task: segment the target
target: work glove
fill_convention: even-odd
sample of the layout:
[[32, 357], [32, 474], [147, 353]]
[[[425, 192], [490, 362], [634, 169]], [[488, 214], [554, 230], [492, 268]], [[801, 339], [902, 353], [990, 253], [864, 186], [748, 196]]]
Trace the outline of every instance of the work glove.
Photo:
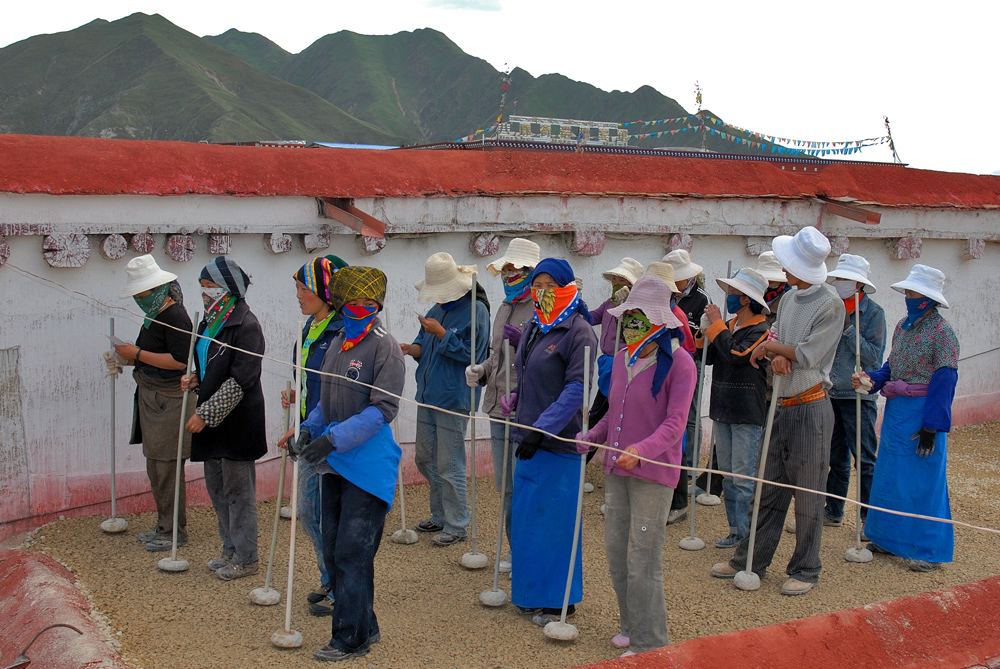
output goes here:
[[585, 435], [581, 432], [575, 436], [576, 446], [578, 454], [585, 455], [589, 453], [593, 449], [590, 445], [582, 442], [588, 441], [590, 440], [585, 439]]
[[703, 313], [700, 320], [699, 327], [700, 331], [704, 333], [708, 330], [712, 323], [712, 321], [708, 318], [707, 314]]
[[502, 416], [508, 417], [513, 413], [516, 407], [518, 396], [516, 392], [511, 392], [508, 401], [506, 395], [501, 395], [499, 401], [501, 408]]
[[933, 453], [935, 445], [936, 431], [927, 429], [923, 427], [911, 437], [911, 441], [919, 439], [916, 452], [919, 457], [926, 458]]
[[465, 373], [466, 383], [468, 387], [475, 388], [479, 385], [479, 381], [484, 372], [484, 367], [479, 364], [474, 365], [470, 365], [465, 368]]
[[620, 305], [625, 302], [631, 290], [629, 286], [624, 286], [616, 291], [613, 296], [613, 301], [616, 306]]
[[289, 455], [294, 461], [299, 457], [306, 446], [311, 440], [311, 436], [308, 430], [300, 428], [298, 437], [295, 439], [290, 438], [287, 443]]
[[861, 395], [865, 395], [869, 394], [873, 387], [873, 383], [867, 374], [858, 375], [859, 387], [854, 389], [857, 394]]
[[315, 467], [325, 460], [335, 449], [335, 447], [328, 433], [327, 433], [309, 442], [301, 451], [301, 456], [306, 462]]
[[103, 352], [102, 356], [107, 366], [107, 370], [105, 377], [113, 376], [117, 378], [119, 374], [123, 372], [123, 368], [127, 361], [123, 358], [115, 351], [110, 351], [108, 350]]
[[503, 328], [503, 339], [510, 342], [511, 346], [516, 349], [518, 347], [522, 334], [522, 330], [517, 326], [509, 324], [505, 324]]
[[518, 459], [524, 461], [529, 460], [534, 457], [543, 439], [543, 435], [540, 432], [532, 431], [525, 435], [520, 442], [516, 451], [516, 455]]

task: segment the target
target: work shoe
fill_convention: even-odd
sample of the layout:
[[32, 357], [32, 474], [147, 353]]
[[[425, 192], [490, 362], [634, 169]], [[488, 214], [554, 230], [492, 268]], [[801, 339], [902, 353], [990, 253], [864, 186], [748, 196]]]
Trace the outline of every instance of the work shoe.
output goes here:
[[542, 612], [542, 608], [532, 607], [528, 607], [516, 606], [517, 612], [523, 615], [534, 615]]
[[613, 646], [620, 648], [628, 648], [630, 644], [630, 638], [620, 633], [616, 635], [610, 640]]
[[666, 525], [675, 524], [673, 523], [679, 522], [687, 518], [688, 511], [686, 507], [682, 507], [680, 508], [671, 510], [666, 521]]
[[[145, 544], [145, 550], [152, 552], [160, 552], [171, 551], [173, 547], [173, 543], [172, 539], [161, 539], [155, 539]], [[179, 539], [177, 543], [178, 548], [184, 546], [188, 543], [188, 539]]]
[[730, 566], [728, 561], [715, 564], [711, 569], [710, 572], [713, 577], [723, 579], [732, 579], [740, 571]]
[[420, 532], [429, 533], [434, 533], [441, 532], [444, 528], [443, 524], [435, 523], [432, 519], [428, 519], [419, 522], [415, 525], [415, 529]]
[[891, 552], [883, 548], [872, 542], [869, 542], [865, 547], [874, 554], [881, 554], [892, 555]]
[[438, 546], [444, 547], [452, 545], [466, 540], [466, 537], [453, 534], [446, 532], [440, 532], [431, 538], [431, 542]]
[[319, 617], [332, 616], [333, 614], [333, 601], [326, 598], [318, 602], [314, 603], [309, 606], [309, 610], [311, 615]]
[[158, 532], [158, 528], [153, 528], [153, 529], [145, 531], [139, 533], [137, 537], [138, 541], [142, 543], [147, 543], [152, 541], [157, 538]]
[[252, 563], [238, 564], [231, 563], [217, 570], [214, 574], [220, 579], [226, 581], [230, 581], [258, 573], [258, 562]]
[[834, 519], [824, 514], [823, 519], [823, 525], [827, 527], [839, 527], [843, 526], [843, 518], [839, 519]]
[[510, 573], [512, 570], [511, 553], [508, 551], [501, 560], [499, 564], [498, 571], [502, 573]]
[[716, 548], [725, 549], [733, 548], [741, 543], [743, 539], [737, 535], [732, 533], [727, 536], [718, 540], [714, 544]]
[[[532, 622], [538, 626], [545, 627], [549, 622], [561, 622], [562, 612], [561, 608], [542, 608], [540, 613], [533, 615]], [[567, 609], [567, 619], [576, 614], [575, 605], [569, 605]]]
[[314, 604], [320, 602], [328, 597], [332, 588], [322, 585], [315, 590], [309, 593], [306, 598], [310, 604]]
[[321, 661], [329, 661], [336, 662], [366, 655], [370, 652], [370, 647], [349, 653], [341, 650], [328, 644], [314, 652], [314, 659]]
[[784, 525], [784, 531], [788, 533], [795, 534], [796, 530], [796, 521], [793, 515], [793, 517], [787, 520]]
[[812, 583], [808, 583], [789, 577], [783, 584], [780, 591], [782, 595], [795, 596], [805, 594], [811, 590], [816, 585]]
[[928, 572], [940, 569], [941, 567], [941, 563], [912, 559], [907, 561], [907, 566], [911, 571], [924, 572]]
[[231, 564], [234, 555], [221, 554], [219, 557], [209, 560], [207, 564], [208, 569], [214, 572], [222, 568]]

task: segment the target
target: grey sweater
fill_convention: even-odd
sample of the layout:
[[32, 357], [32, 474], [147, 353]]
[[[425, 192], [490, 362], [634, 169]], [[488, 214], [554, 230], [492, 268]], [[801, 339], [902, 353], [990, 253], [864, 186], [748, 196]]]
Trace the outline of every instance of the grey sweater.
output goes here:
[[844, 304], [830, 285], [818, 284], [804, 290], [793, 288], [783, 296], [778, 309], [777, 318], [772, 329], [779, 343], [794, 346], [797, 362], [792, 363], [792, 370], [789, 376], [774, 378], [780, 397], [793, 397], [820, 383], [827, 391], [832, 387], [830, 373], [842, 333], [845, 314]]

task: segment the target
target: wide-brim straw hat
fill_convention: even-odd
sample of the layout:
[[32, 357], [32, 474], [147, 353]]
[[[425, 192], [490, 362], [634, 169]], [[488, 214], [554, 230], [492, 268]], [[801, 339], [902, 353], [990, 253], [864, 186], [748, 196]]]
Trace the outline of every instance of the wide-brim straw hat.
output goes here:
[[669, 253], [663, 257], [662, 262], [669, 264], [674, 268], [674, 281], [682, 281], [696, 277], [704, 271], [702, 266], [692, 262], [689, 252], [683, 249], [677, 249]]
[[758, 256], [757, 271], [762, 275], [770, 282], [778, 282], [783, 283], [787, 282], [787, 277], [782, 269], [781, 264], [777, 259], [773, 251], [765, 251]]
[[626, 300], [620, 306], [609, 309], [607, 313], [619, 319], [626, 311], [637, 309], [642, 311], [653, 325], [664, 325], [669, 329], [681, 327], [681, 323], [672, 312], [670, 302], [672, 292], [668, 284], [657, 276], [647, 274], [639, 278], [632, 287]]
[[602, 273], [602, 277], [611, 283], [615, 277], [627, 280], [630, 285], [634, 285], [639, 278], [643, 275], [643, 265], [638, 261], [630, 257], [624, 257], [617, 267]]
[[674, 279], [674, 270], [672, 265], [662, 262], [655, 261], [648, 264], [646, 268], [646, 275], [656, 276], [666, 282], [673, 293], [680, 293]]
[[126, 266], [127, 282], [120, 294], [120, 298], [132, 297], [140, 293], [175, 281], [178, 277], [174, 274], [161, 269], [151, 255], [144, 255], [131, 259]]
[[865, 293], [875, 293], [876, 289], [875, 285], [869, 281], [868, 277], [870, 272], [870, 263], [864, 258], [858, 255], [842, 254], [835, 269], [828, 272], [828, 277], [848, 280], [863, 283], [866, 287]]
[[446, 303], [459, 299], [473, 288], [473, 275], [478, 269], [475, 265], [461, 266], [456, 264], [452, 256], [444, 251], [432, 255], [425, 261], [425, 279], [415, 282], [415, 287], [419, 291], [418, 300], [423, 302]]
[[811, 226], [806, 226], [797, 232], [794, 236], [783, 235], [773, 238], [772, 247], [776, 257], [786, 272], [809, 284], [825, 283], [827, 276], [826, 259], [830, 253], [831, 247], [829, 240], [818, 230]]
[[527, 268], [534, 269], [540, 260], [540, 248], [538, 244], [522, 238], [515, 238], [510, 241], [505, 255], [487, 265], [488, 271], [495, 276], [500, 274], [504, 266], [508, 263], [519, 269]]
[[742, 268], [731, 279], [720, 278], [716, 279], [718, 285], [727, 293], [727, 287], [734, 288], [756, 302], [763, 307], [763, 313], [769, 314], [770, 310], [764, 298], [764, 293], [768, 286], [768, 281], [760, 272], [752, 268]]
[[911, 269], [907, 278], [900, 282], [891, 285], [891, 288], [901, 293], [908, 289], [932, 299], [945, 309], [950, 307], [943, 294], [943, 288], [946, 276], [941, 270], [917, 263]]

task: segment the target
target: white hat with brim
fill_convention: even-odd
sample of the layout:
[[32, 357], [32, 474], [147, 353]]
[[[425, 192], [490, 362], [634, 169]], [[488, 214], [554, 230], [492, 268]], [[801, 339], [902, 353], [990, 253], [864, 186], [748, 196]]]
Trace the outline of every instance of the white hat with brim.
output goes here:
[[778, 282], [783, 283], [787, 281], [787, 277], [782, 269], [781, 264], [777, 259], [773, 251], [765, 251], [758, 256], [757, 271], [762, 275], [770, 282]]
[[732, 287], [756, 302], [763, 307], [763, 314], [769, 314], [770, 310], [764, 298], [764, 292], [768, 285], [767, 279], [758, 271], [752, 268], [741, 268], [732, 279], [716, 278], [718, 285], [727, 293], [727, 287]]
[[826, 282], [827, 270], [825, 262], [831, 250], [830, 242], [820, 231], [810, 225], [798, 231], [794, 236], [782, 235], [773, 239], [772, 247], [776, 257], [786, 272], [809, 284], [817, 284]]
[[911, 269], [907, 278], [900, 282], [891, 285], [891, 288], [901, 293], [910, 290], [932, 299], [945, 309], [950, 307], [942, 292], [946, 276], [941, 270], [917, 263]]
[[528, 268], [533, 269], [540, 262], [540, 248], [538, 244], [522, 238], [513, 238], [510, 242], [504, 256], [487, 265], [488, 271], [495, 276], [499, 275], [506, 264], [510, 264], [518, 269]]
[[671, 290], [667, 283], [655, 275], [646, 275], [639, 278], [632, 287], [626, 300], [617, 307], [611, 308], [606, 312], [619, 319], [625, 312], [632, 310], [641, 310], [653, 325], [665, 325], [667, 329], [679, 328], [682, 324], [673, 313], [670, 306]]
[[643, 267], [640, 262], [630, 257], [624, 257], [621, 261], [618, 267], [602, 273], [602, 277], [609, 282], [614, 282], [615, 277], [627, 280], [630, 285], [634, 285], [639, 278], [643, 275]]
[[144, 255], [131, 259], [126, 267], [127, 279], [126, 285], [120, 294], [120, 298], [127, 298], [172, 282], [179, 278], [175, 274], [162, 270], [151, 255]]
[[425, 279], [418, 281], [414, 284], [419, 293], [418, 300], [424, 302], [431, 302], [441, 304], [451, 302], [460, 298], [470, 291], [473, 286], [473, 274], [477, 269], [476, 265], [458, 266], [450, 254], [443, 252], [439, 252], [430, 256], [425, 263]]
[[689, 252], [683, 249], [678, 249], [669, 253], [663, 257], [662, 261], [671, 265], [674, 269], [674, 277], [675, 281], [683, 281], [697, 276], [703, 272], [703, 267], [691, 261]]
[[839, 259], [836, 268], [827, 273], [828, 277], [838, 279], [844, 279], [862, 283], [867, 287], [865, 293], [876, 293], [876, 286], [867, 279], [870, 272], [870, 263], [864, 258], [860, 256], [848, 254], [842, 254]]
[[656, 276], [666, 282], [673, 293], [678, 293], [680, 292], [674, 280], [674, 272], [673, 268], [670, 264], [662, 262], [650, 262], [646, 268], [646, 275]]

